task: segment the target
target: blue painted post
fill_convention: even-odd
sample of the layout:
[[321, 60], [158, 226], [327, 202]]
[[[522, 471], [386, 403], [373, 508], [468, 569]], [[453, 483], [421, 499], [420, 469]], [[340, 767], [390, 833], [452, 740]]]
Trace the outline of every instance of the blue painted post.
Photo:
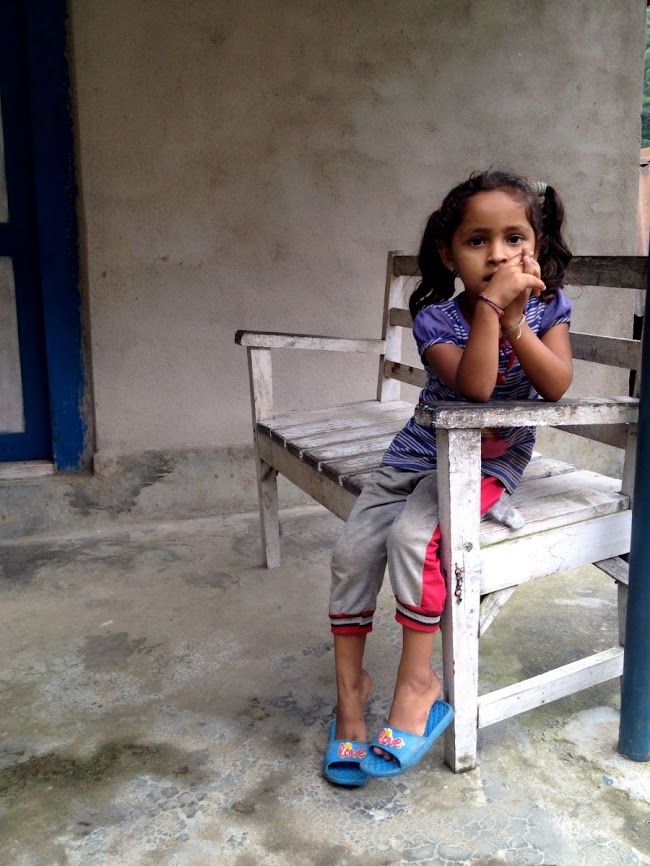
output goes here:
[[647, 308], [642, 343], [642, 367], [644, 374], [641, 378], [637, 453], [632, 518], [631, 550], [629, 560], [629, 580], [620, 727], [619, 732], [619, 752], [629, 759], [641, 762], [650, 760], [650, 321], [650, 309]]

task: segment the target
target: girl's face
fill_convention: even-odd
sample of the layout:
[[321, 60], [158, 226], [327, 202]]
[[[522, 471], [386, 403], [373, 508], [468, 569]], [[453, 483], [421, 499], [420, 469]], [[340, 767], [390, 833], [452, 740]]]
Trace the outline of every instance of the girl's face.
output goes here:
[[525, 206], [504, 189], [475, 194], [469, 201], [462, 222], [455, 231], [450, 245], [441, 244], [440, 252], [444, 265], [457, 271], [468, 293], [478, 295], [485, 290], [498, 267], [514, 257], [522, 258], [522, 252], [534, 253], [536, 249], [536, 240], [533, 228], [527, 218]]

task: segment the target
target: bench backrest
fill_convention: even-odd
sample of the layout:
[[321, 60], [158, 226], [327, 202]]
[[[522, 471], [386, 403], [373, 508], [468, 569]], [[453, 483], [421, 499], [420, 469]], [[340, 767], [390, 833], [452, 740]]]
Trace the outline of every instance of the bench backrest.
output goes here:
[[[377, 397], [382, 401], [400, 399], [400, 382], [423, 388], [426, 382], [426, 374], [423, 367], [402, 364], [402, 330], [412, 328], [412, 319], [405, 305], [405, 278], [420, 276], [417, 256], [390, 251], [388, 257], [382, 331], [382, 337], [385, 341], [385, 351], [380, 360]], [[566, 284], [580, 286], [604, 286], [623, 290], [635, 289], [645, 291], [647, 282], [647, 258], [643, 256], [575, 256], [568, 266]], [[631, 370], [639, 370], [641, 357], [640, 340], [605, 336], [571, 331], [570, 335], [573, 358], [583, 361]], [[572, 428], [572, 432], [621, 447], [625, 446], [626, 430], [610, 428]]]

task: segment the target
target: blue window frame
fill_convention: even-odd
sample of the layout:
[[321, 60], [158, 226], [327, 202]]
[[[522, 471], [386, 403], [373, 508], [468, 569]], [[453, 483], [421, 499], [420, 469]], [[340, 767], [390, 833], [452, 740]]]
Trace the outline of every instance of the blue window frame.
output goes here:
[[[22, 457], [11, 451], [11, 434], [0, 435], [0, 460], [33, 459], [44, 449], [60, 470], [86, 469], [90, 459], [89, 402], [83, 337], [76, 213], [76, 190], [69, 72], [67, 58], [67, 0], [1, 0], [0, 13], [13, 28], [14, 39], [9, 28], [3, 26], [0, 47], [0, 82], [4, 118], [6, 93], [22, 100], [22, 107], [8, 106], [4, 126], [6, 150], [18, 153], [16, 165], [7, 166], [7, 182], [11, 219], [18, 218], [23, 201], [22, 225], [30, 229], [22, 232], [4, 227], [4, 242], [13, 244], [10, 254], [28, 263], [19, 265], [27, 274], [31, 263], [32, 289], [16, 286], [16, 294], [32, 293], [24, 306], [29, 309], [22, 316], [25, 329], [26, 355], [40, 356], [40, 360], [23, 360], [21, 347], [24, 411], [44, 412], [47, 418], [38, 425], [48, 440]], [[30, 189], [30, 196], [10, 192], [22, 186], [22, 190]], [[41, 385], [36, 384], [33, 371], [40, 368]]]

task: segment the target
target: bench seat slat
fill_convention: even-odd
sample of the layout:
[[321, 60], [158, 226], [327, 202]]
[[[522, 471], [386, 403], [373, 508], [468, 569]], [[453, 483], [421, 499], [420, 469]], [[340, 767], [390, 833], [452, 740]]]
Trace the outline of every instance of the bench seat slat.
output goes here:
[[[359, 455], [360, 449], [358, 441], [340, 442], [327, 446], [305, 450], [303, 454], [303, 459], [317, 468], [321, 467], [324, 462], [333, 463], [345, 458]], [[394, 437], [394, 433], [390, 432], [367, 438], [363, 446], [363, 451], [384, 453]]]
[[533, 453], [533, 458], [524, 471], [523, 480], [529, 481], [538, 478], [543, 478], [575, 471], [575, 467], [573, 465], [551, 458], [546, 457], [541, 455], [537, 456]]
[[334, 410], [339, 417], [371, 417], [376, 414], [381, 414], [392, 409], [408, 408], [413, 412], [413, 404], [400, 400], [380, 403], [375, 399], [360, 401], [342, 404], [332, 407], [313, 409], [298, 410], [294, 412], [282, 413], [263, 420], [263, 425], [273, 429], [281, 429], [330, 418]]
[[[556, 460], [539, 456], [530, 462], [524, 473], [524, 479], [529, 480], [574, 472], [576, 467]], [[374, 471], [381, 464], [380, 459], [376, 466], [371, 469], [344, 476], [340, 479], [342, 485], [357, 496]]]
[[413, 404], [402, 401], [393, 401], [381, 404], [375, 400], [374, 403], [357, 404], [355, 412], [354, 404], [331, 407], [327, 410], [316, 410], [312, 415], [306, 413], [295, 423], [287, 423], [282, 419], [266, 419], [258, 425], [261, 429], [277, 441], [291, 441], [314, 434], [327, 433], [334, 430], [367, 425], [391, 419], [407, 419], [412, 416], [414, 409]]
[[538, 577], [553, 574], [598, 560], [620, 555], [629, 550], [631, 526], [631, 512], [627, 510], [575, 523], [569, 523], [536, 534], [514, 538], [506, 544], [492, 544], [482, 547], [481, 595], [496, 591], [512, 584], [513, 579], [520, 584]]
[[347, 490], [357, 496], [370, 478], [374, 470], [375, 467], [372, 469], [353, 473], [349, 475], [342, 476], [340, 480], [341, 485]]
[[299, 456], [318, 447], [326, 447], [339, 443], [356, 442], [359, 450], [363, 447], [363, 441], [378, 435], [392, 432], [393, 434], [400, 430], [407, 419], [399, 419], [378, 423], [349, 426], [340, 429], [293, 439], [286, 442], [287, 448]]
[[515, 531], [491, 519], [485, 520], [481, 525], [481, 546], [488, 546], [509, 539], [528, 536], [535, 533], [626, 510], [629, 505], [628, 497], [608, 489], [605, 483], [601, 488], [595, 480], [589, 489], [577, 490], [573, 487], [573, 483], [582, 483], [579, 474], [568, 473], [559, 479], [565, 483], [566, 488], [546, 486], [551, 479], [545, 479], [535, 487], [535, 482], [522, 482], [516, 493], [527, 497], [526, 503], [516, 501], [512, 502], [527, 522], [521, 529]]
[[328, 477], [335, 481], [342, 486], [346, 486], [344, 481], [347, 476], [355, 475], [361, 472], [366, 472], [374, 469], [380, 466], [385, 449], [382, 449], [375, 452], [370, 452], [352, 457], [346, 457], [340, 460], [334, 461], [329, 461], [321, 465], [321, 471]]
[[357, 440], [387, 431], [398, 431], [413, 414], [413, 407], [409, 406], [409, 411], [392, 412], [382, 416], [354, 418], [339, 418], [335, 417], [326, 422], [322, 421], [296, 428], [296, 432], [284, 430], [277, 430], [266, 425], [265, 432], [275, 440], [301, 452], [312, 446], [325, 445], [339, 441]]

